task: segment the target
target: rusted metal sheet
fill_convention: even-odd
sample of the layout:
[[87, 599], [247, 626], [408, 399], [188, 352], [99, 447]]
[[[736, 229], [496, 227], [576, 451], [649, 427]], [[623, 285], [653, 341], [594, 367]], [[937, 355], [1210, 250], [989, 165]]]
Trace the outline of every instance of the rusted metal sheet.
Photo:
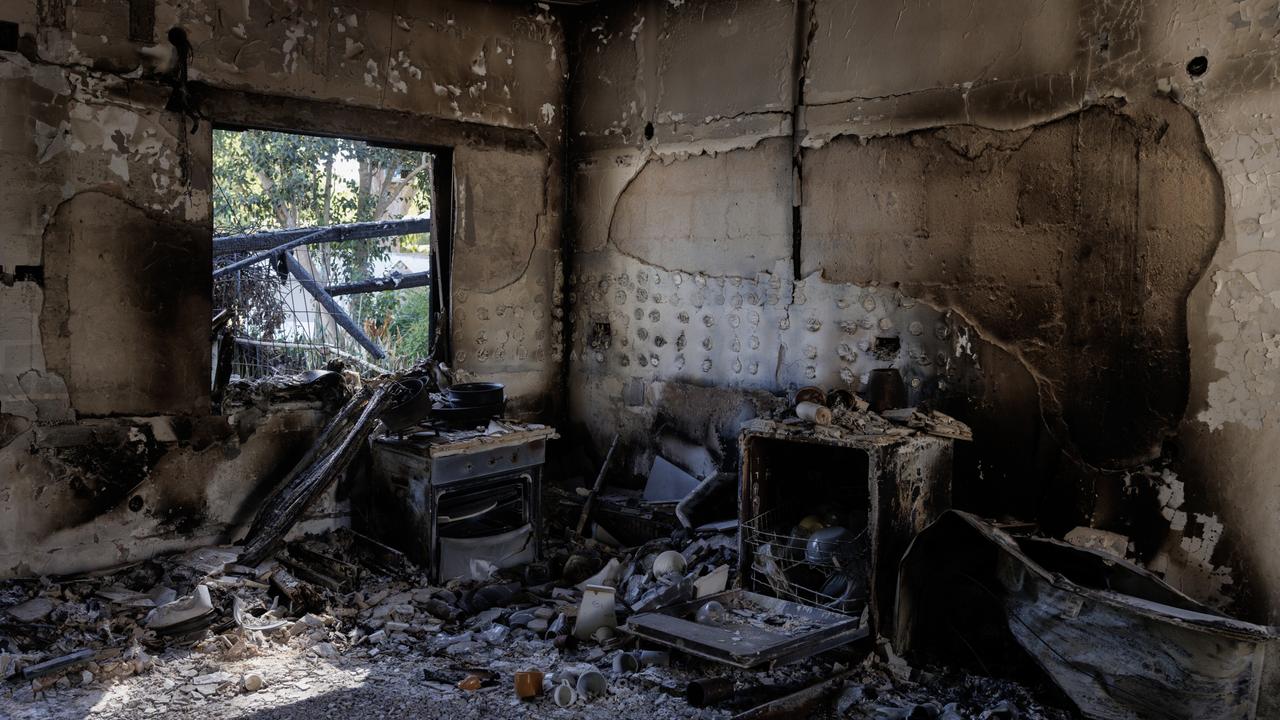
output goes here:
[[[1194, 718], [1198, 720], [1275, 717], [1280, 696], [1277, 629], [1232, 619], [1188, 597], [1144, 569], [1104, 553], [1045, 538], [1012, 535], [972, 515], [952, 510], [919, 535], [903, 558], [899, 581], [895, 645], [900, 653], [938, 656], [949, 645], [983, 663], [1001, 658], [1000, 643], [1010, 641], [1031, 657], [1087, 717], [1111, 720]], [[989, 613], [971, 606], [984, 602]]]

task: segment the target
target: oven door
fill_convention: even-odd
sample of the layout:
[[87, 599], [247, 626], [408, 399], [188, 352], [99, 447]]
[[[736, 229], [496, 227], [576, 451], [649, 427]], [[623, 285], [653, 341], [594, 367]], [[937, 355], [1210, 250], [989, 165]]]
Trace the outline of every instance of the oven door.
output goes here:
[[530, 473], [517, 474], [453, 484], [441, 492], [437, 499], [435, 535], [437, 579], [444, 580], [460, 577], [484, 578], [494, 570], [526, 564], [537, 559], [538, 553], [536, 486]]

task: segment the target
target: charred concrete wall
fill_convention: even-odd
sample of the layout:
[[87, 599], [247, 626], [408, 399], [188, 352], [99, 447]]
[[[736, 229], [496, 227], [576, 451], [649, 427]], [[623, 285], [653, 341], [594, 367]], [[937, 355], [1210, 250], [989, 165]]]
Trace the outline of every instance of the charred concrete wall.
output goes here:
[[[506, 381], [516, 409], [533, 414], [547, 413], [560, 375], [560, 224], [565, 56], [559, 21], [535, 7], [467, 2], [329, 4], [291, 1], [203, 2], [5, 2], [0, 17], [17, 36], [16, 46], [0, 50], [0, 253], [0, 575], [72, 571], [135, 559], [174, 547], [229, 538], [267, 482], [298, 458], [323, 419], [311, 411], [294, 411], [253, 421], [212, 416], [209, 404], [211, 122], [226, 122], [403, 139], [452, 148], [455, 194], [453, 341], [461, 368]], [[179, 85], [186, 36], [189, 86]], [[320, 514], [336, 512], [332, 496]]]
[[1087, 524], [1129, 533], [1134, 554], [1191, 594], [1265, 621], [1280, 618], [1275, 512], [1280, 496], [1269, 476], [1274, 462], [1277, 312], [1272, 177], [1280, 167], [1274, 118], [1265, 109], [1280, 96], [1273, 36], [1280, 24], [1273, 4], [1245, 2], [1119, 4], [1089, 0], [1045, 4], [748, 0], [740, 3], [650, 1], [600, 7], [573, 30], [571, 79], [571, 406], [602, 444], [616, 426], [642, 447], [675, 381], [728, 389], [781, 391], [801, 385], [856, 388], [873, 367], [899, 367], [915, 400], [928, 400], [972, 423], [980, 440], [958, 454], [957, 504], [984, 512], [1034, 516], [1055, 532]]

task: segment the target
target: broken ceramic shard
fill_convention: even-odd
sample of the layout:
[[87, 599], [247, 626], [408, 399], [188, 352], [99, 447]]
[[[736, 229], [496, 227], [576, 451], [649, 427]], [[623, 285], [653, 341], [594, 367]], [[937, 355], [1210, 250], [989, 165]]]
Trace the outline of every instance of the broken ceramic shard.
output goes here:
[[617, 626], [617, 621], [615, 611], [615, 589], [607, 586], [588, 585], [584, 591], [582, 600], [579, 606], [577, 618], [572, 634], [582, 641], [592, 637], [600, 628], [607, 628], [611, 629]]
[[274, 619], [261, 620], [250, 616], [245, 610], [244, 601], [236, 595], [233, 599], [233, 618], [240, 627], [250, 630], [267, 633], [280, 629], [289, 624], [287, 619]]
[[156, 608], [147, 615], [146, 626], [158, 632], [181, 632], [203, 622], [206, 626], [215, 614], [207, 585], [196, 585], [191, 595], [184, 596]]
[[703, 598], [724, 591], [727, 585], [729, 574], [729, 565], [720, 565], [711, 572], [694, 580], [695, 598]]
[[578, 588], [584, 590], [591, 585], [607, 585], [612, 586], [616, 584], [622, 570], [621, 565], [617, 558], [611, 558], [600, 571], [590, 577], [577, 585]]

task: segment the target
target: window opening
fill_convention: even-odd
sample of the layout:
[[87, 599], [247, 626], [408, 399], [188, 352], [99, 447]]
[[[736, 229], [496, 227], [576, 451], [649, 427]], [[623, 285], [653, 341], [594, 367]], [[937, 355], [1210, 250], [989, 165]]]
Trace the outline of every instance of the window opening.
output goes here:
[[366, 374], [410, 367], [431, 354], [433, 253], [431, 237], [435, 156], [426, 150], [384, 147], [353, 139], [267, 131], [213, 129], [213, 220], [214, 391], [232, 377], [249, 379], [339, 365]]

